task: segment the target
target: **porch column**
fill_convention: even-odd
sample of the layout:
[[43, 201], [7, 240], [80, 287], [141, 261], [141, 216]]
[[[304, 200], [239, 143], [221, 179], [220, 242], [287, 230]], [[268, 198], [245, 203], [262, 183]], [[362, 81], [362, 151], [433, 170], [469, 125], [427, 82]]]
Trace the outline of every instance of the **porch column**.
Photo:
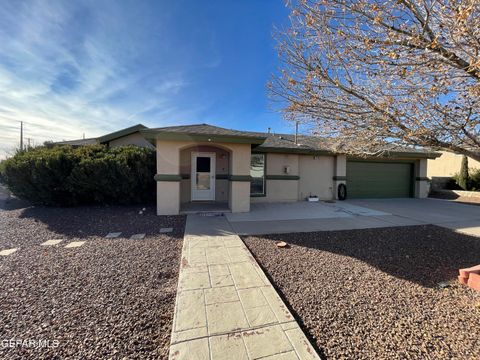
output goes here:
[[175, 146], [176, 144], [165, 141], [157, 140], [156, 152], [157, 168], [157, 173], [154, 178], [157, 182], [157, 215], [175, 215], [179, 214], [180, 208], [180, 183], [181, 179], [180, 172], [180, 152], [178, 146]]
[[229, 182], [229, 207], [232, 212], [246, 212], [250, 211], [250, 170], [251, 144], [239, 144], [237, 145], [231, 145], [232, 150], [231, 153], [231, 160]]
[[[338, 187], [341, 183], [346, 185], [346, 156], [344, 155], [337, 155], [335, 157], [333, 183], [333, 197], [334, 199], [338, 199]], [[347, 188], [347, 198], [348, 196], [348, 186]]]
[[428, 197], [429, 192], [430, 188], [430, 184], [429, 180], [427, 176], [427, 159], [421, 159], [415, 162], [415, 198], [424, 198]]

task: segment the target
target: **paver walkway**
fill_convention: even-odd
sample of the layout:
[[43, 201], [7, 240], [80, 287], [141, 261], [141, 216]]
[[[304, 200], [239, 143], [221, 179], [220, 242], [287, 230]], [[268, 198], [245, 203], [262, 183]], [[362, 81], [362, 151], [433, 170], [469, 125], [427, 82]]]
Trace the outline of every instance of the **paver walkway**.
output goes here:
[[188, 215], [184, 239], [170, 351], [170, 359], [204, 360], [231, 359], [320, 359], [291, 314], [263, 272], [242, 241], [232, 230], [227, 220], [223, 217], [204, 217], [197, 215]]

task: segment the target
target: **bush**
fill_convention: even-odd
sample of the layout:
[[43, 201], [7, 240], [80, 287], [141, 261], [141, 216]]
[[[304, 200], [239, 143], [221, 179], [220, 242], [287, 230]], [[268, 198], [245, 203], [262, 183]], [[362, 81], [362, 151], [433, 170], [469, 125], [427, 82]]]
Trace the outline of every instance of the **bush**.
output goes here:
[[471, 169], [470, 172], [470, 176], [471, 190], [474, 191], [479, 191], [480, 189], [480, 169]]
[[29, 201], [33, 203], [54, 206], [68, 206], [84, 204], [130, 204], [150, 202], [155, 199], [155, 150], [130, 146], [110, 148], [100, 145], [73, 148], [68, 146], [42, 147], [20, 152], [5, 161], [4, 176], [7, 186], [18, 197]]
[[3, 183], [5, 181], [4, 177], [5, 165], [6, 161], [5, 160], [1, 160], [0, 163], [0, 183]]

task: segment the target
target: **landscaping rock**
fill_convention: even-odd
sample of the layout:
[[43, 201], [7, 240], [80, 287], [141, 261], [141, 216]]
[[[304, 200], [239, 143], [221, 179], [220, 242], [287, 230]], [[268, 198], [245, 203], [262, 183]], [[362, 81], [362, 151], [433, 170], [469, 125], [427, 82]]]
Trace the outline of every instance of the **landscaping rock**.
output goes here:
[[[113, 229], [119, 229], [126, 233], [158, 233], [158, 226], [184, 228], [184, 217], [178, 216], [163, 217], [155, 215], [154, 209], [141, 216], [137, 215], [138, 207], [33, 208], [0, 212], [0, 249], [22, 247], [14, 256], [0, 257], [0, 277], [5, 280], [0, 296], [0, 339], [41, 340], [59, 340], [58, 348], [0, 347], [0, 359], [167, 359], [172, 323], [183, 234], [150, 236], [141, 242], [105, 239], [105, 234]], [[39, 246], [43, 242], [60, 236], [76, 242], [86, 241], [82, 248], [68, 250], [61, 246]], [[79, 234], [78, 229], [85, 230]]]
[[[456, 279], [459, 269], [477, 263], [480, 252], [480, 239], [435, 226], [413, 226], [407, 227], [326, 232], [270, 235], [258, 237], [244, 237], [244, 241], [267, 273], [314, 344], [329, 359], [480, 359], [480, 315], [475, 305], [480, 302], [480, 293], [451, 280]], [[288, 252], [278, 251], [274, 243], [278, 241], [285, 241], [291, 246]], [[451, 285], [446, 289], [437, 288], [440, 282], [447, 282]]]

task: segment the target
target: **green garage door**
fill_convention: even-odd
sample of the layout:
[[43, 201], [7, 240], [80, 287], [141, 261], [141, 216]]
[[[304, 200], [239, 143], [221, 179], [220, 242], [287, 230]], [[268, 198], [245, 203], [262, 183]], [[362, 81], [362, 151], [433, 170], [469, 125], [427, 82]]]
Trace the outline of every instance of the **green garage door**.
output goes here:
[[413, 192], [412, 184], [413, 176], [413, 163], [407, 163], [368, 162], [361, 161], [347, 161], [347, 194], [348, 198], [388, 198], [411, 197]]

